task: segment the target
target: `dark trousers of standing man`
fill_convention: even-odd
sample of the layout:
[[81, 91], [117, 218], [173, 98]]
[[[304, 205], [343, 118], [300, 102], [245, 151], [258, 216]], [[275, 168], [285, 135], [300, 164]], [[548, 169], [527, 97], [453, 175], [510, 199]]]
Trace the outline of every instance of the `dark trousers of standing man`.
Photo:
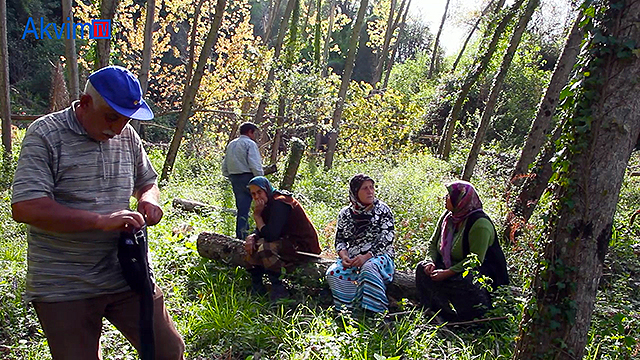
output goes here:
[[[57, 302], [33, 302], [37, 314], [46, 336], [53, 360], [79, 359], [86, 360], [103, 360], [100, 348], [100, 340], [103, 324], [102, 319], [106, 318], [128, 339], [138, 351], [141, 347], [139, 326], [140, 310], [140, 298], [138, 294], [130, 290], [121, 293], [101, 295], [87, 299]], [[156, 286], [154, 298], [154, 311], [153, 320], [155, 344], [155, 360], [182, 360], [185, 347], [184, 343], [164, 305], [164, 299], [162, 291]]]
[[236, 224], [236, 238], [244, 240], [248, 235], [248, 221], [250, 206], [251, 208], [252, 198], [247, 186], [250, 180], [254, 177], [252, 173], [244, 173], [242, 174], [231, 174], [229, 178], [231, 182], [233, 191], [235, 198], [237, 211]]

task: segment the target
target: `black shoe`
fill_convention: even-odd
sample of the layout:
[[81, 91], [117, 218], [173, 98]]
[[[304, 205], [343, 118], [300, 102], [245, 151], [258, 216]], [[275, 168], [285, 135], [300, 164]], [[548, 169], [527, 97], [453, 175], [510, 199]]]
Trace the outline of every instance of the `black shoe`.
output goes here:
[[281, 282], [280, 283], [272, 284], [271, 290], [270, 293], [270, 299], [272, 302], [276, 302], [276, 301], [281, 299], [288, 298], [290, 294], [289, 293], [288, 291]]
[[250, 290], [252, 295], [257, 296], [265, 296], [267, 293], [267, 291], [265, 287], [262, 283], [254, 283], [252, 282], [251, 290]]
[[263, 269], [254, 268], [249, 270], [251, 277], [251, 295], [263, 296], [267, 294], [267, 291], [263, 283]]

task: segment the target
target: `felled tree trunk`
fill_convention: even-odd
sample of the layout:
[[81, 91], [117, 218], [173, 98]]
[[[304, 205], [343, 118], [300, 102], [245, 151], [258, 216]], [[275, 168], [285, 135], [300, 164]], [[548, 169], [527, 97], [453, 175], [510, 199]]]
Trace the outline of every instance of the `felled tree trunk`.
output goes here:
[[200, 202], [196, 201], [178, 198], [175, 198], [172, 203], [173, 207], [181, 209], [185, 211], [192, 212], [202, 215], [206, 215], [213, 211], [217, 211], [226, 213], [231, 214], [235, 216], [238, 212], [236, 210], [215, 206]]
[[[247, 264], [244, 258], [246, 254], [243, 245], [243, 241], [225, 235], [207, 232], [199, 233], [197, 240], [197, 247], [199, 254], [203, 257], [219, 261], [230, 266], [241, 266], [245, 267]], [[413, 271], [408, 272], [404, 271], [397, 271], [394, 276], [393, 283], [388, 286], [387, 290], [387, 294], [392, 300], [398, 300], [404, 298], [412, 300], [417, 300], [417, 296]], [[327, 258], [321, 255], [298, 253], [304, 255], [308, 258], [309, 262], [300, 268], [301, 276], [308, 277], [314, 280], [320, 280], [324, 275], [327, 269], [336, 260], [333, 258]]]

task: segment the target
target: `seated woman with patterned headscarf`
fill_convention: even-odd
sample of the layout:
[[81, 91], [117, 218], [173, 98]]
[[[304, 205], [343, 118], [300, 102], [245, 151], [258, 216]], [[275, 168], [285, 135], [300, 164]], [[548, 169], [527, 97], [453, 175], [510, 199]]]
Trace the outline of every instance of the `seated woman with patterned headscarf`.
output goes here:
[[289, 192], [275, 189], [266, 177], [258, 176], [251, 179], [248, 185], [254, 204], [253, 217], [257, 226], [255, 232], [248, 236], [245, 241], [246, 259], [252, 280], [252, 292], [256, 294], [266, 294], [266, 290], [263, 284], [263, 275], [267, 274], [272, 284], [270, 295], [271, 300], [287, 297], [288, 292], [280, 280], [282, 268], [291, 271], [295, 265], [304, 262], [305, 258], [299, 255], [298, 251], [316, 254], [321, 252], [316, 231], [300, 203]]
[[335, 249], [339, 256], [338, 260], [326, 271], [326, 278], [331, 290], [336, 307], [351, 310], [357, 309], [379, 313], [388, 310], [388, 302], [386, 294], [386, 285], [392, 281], [395, 268], [393, 259], [394, 255], [393, 241], [395, 236], [393, 215], [390, 209], [386, 204], [375, 197], [374, 180], [365, 174], [357, 174], [350, 180], [349, 193], [350, 205], [342, 209], [338, 216], [335, 243]]

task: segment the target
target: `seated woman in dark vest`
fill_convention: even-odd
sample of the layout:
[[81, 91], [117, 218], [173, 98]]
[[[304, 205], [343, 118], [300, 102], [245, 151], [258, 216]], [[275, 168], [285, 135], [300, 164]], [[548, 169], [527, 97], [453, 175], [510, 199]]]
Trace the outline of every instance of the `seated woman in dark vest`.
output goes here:
[[473, 185], [465, 181], [456, 181], [447, 185], [446, 210], [439, 220], [430, 241], [426, 259], [418, 264], [416, 271], [416, 284], [420, 301], [424, 306], [440, 312], [440, 316], [447, 321], [464, 321], [483, 316], [487, 309], [491, 308], [491, 298], [488, 290], [478, 282], [471, 272], [463, 276], [466, 269], [473, 266], [475, 256], [480, 264], [477, 268], [481, 274], [489, 277], [493, 288], [508, 283], [508, 278], [505, 259], [499, 244], [493, 223], [483, 211], [480, 199]]
[[305, 257], [298, 254], [297, 251], [317, 254], [321, 252], [316, 231], [300, 203], [289, 192], [275, 189], [271, 184], [268, 179], [262, 176], [256, 176], [249, 182], [248, 187], [254, 202], [253, 217], [257, 226], [255, 232], [248, 236], [245, 241], [246, 259], [252, 279], [252, 292], [256, 294], [267, 294], [263, 282], [263, 275], [267, 274], [272, 284], [270, 298], [274, 301], [280, 298], [287, 297], [288, 293], [280, 279], [282, 267], [291, 271], [295, 265], [305, 261]]

